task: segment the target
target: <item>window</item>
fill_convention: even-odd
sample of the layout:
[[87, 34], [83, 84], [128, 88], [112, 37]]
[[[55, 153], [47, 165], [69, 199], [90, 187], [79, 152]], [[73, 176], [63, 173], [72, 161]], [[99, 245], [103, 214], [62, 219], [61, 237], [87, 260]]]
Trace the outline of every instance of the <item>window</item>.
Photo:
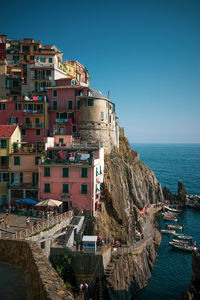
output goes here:
[[6, 104], [4, 103], [0, 103], [0, 110], [6, 110]]
[[23, 173], [20, 173], [20, 183], [23, 183]]
[[77, 103], [77, 110], [81, 109], [80, 108], [80, 100], [78, 100]]
[[25, 122], [26, 124], [30, 124], [30, 118], [25, 118]]
[[34, 56], [32, 56], [30, 57], [32, 61], [34, 60]]
[[73, 100], [69, 100], [68, 103], [68, 108], [69, 110], [72, 109], [73, 102], [71, 101]]
[[1, 148], [6, 149], [7, 147], [7, 140], [0, 140], [0, 142]]
[[0, 173], [0, 182], [9, 182], [9, 173]]
[[35, 159], [35, 165], [38, 165], [39, 164], [40, 156], [36, 156]]
[[94, 104], [94, 99], [88, 99], [88, 106], [93, 106]]
[[13, 97], [13, 101], [17, 101], [17, 96], [15, 94]]
[[69, 169], [67, 168], [63, 168], [63, 177], [69, 177]]
[[23, 45], [22, 48], [22, 52], [30, 53], [29, 52], [29, 46], [27, 46]]
[[50, 177], [50, 168], [46, 167], [44, 169], [44, 176], [46, 177]]
[[33, 50], [36, 51], [37, 51], [37, 46], [33, 46]]
[[44, 186], [44, 192], [46, 193], [50, 193], [50, 184], [49, 183], [45, 183]]
[[53, 60], [51, 59], [53, 58], [49, 58], [49, 63], [52, 63]]
[[86, 178], [88, 177], [88, 173], [87, 170], [88, 172], [87, 168], [82, 168], [81, 171], [81, 177]]
[[36, 129], [36, 136], [40, 136], [40, 129]]
[[16, 156], [15, 158], [14, 156], [14, 165], [20, 165], [20, 157]]
[[40, 124], [40, 118], [36, 118], [35, 121], [36, 124]]
[[73, 125], [72, 130], [73, 133], [77, 132], [76, 131], [76, 125]]
[[53, 97], [57, 97], [57, 90], [53, 90]]
[[53, 103], [53, 110], [57, 110], [57, 101], [54, 100]]
[[20, 103], [16, 103], [15, 106], [15, 110], [22, 110], [22, 104]]
[[21, 132], [24, 137], [26, 135], [26, 131], [23, 127]]
[[59, 143], [63, 144], [64, 141], [63, 138], [59, 138]]
[[41, 63], [45, 63], [46, 62], [46, 58], [44, 57], [40, 57], [40, 61]]
[[103, 122], [104, 118], [104, 112], [101, 112], [101, 119]]
[[69, 185], [67, 184], [63, 184], [63, 188], [62, 192], [65, 193], [69, 193]]
[[88, 193], [87, 184], [82, 184], [81, 187], [81, 194], [87, 194]]

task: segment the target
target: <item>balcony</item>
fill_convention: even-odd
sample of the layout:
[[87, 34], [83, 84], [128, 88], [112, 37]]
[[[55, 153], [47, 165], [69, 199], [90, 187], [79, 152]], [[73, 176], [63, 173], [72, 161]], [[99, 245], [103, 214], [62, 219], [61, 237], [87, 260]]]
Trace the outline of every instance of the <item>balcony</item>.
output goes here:
[[0, 164], [0, 170], [8, 170], [9, 169], [9, 165], [7, 164]]
[[[69, 119], [58, 118], [57, 120], [56, 118], [56, 122], [59, 123], [68, 123], [69, 121]], [[71, 119], [70, 118], [70, 120], [71, 120]]]
[[25, 123], [24, 122], [23, 127], [28, 128], [44, 128], [44, 123]]
[[38, 189], [38, 183], [31, 183], [33, 182], [27, 183], [22, 183], [15, 181], [17, 182], [9, 183], [8, 184], [8, 188], [13, 189]]
[[32, 79], [34, 80], [36, 80], [41, 81], [39, 80], [43, 81], [41, 80], [52, 81], [53, 79], [53, 77], [51, 76], [33, 76]]
[[25, 115], [36, 114], [42, 114], [45, 112], [42, 110], [24, 110]]

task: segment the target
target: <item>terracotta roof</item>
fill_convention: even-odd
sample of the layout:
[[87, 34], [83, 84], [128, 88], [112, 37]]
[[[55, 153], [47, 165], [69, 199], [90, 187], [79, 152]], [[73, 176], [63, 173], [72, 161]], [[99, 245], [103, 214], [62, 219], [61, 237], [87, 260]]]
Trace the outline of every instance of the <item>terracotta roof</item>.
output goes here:
[[17, 127], [17, 125], [0, 125], [0, 138], [3, 137], [11, 137], [13, 133]]

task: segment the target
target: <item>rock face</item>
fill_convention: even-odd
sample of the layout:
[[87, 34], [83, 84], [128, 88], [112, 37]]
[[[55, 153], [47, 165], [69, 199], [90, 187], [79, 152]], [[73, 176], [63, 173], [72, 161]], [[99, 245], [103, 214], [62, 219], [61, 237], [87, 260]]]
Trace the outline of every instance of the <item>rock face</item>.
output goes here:
[[183, 202], [184, 200], [185, 202], [185, 199], [188, 193], [187, 192], [182, 182], [182, 181], [179, 180], [178, 183], [178, 200]]
[[[110, 155], [105, 157], [105, 174], [101, 202], [101, 212], [96, 220], [95, 229], [96, 233], [102, 235], [108, 239], [111, 243], [118, 240], [130, 247], [135, 244], [135, 236], [136, 230], [142, 232], [145, 236], [154, 234], [152, 225], [147, 214], [140, 211], [145, 207], [149, 208], [152, 204], [165, 201], [160, 184], [155, 177], [153, 172], [142, 162], [140, 161], [137, 153], [131, 150], [127, 139], [123, 137], [120, 140], [120, 147], [119, 151], [112, 151]], [[109, 299], [132, 299], [133, 295], [138, 288], [144, 287], [150, 277], [150, 272], [156, 256], [153, 238], [151, 238], [148, 243], [144, 243], [139, 254], [122, 255], [116, 264], [113, 273], [113, 279], [108, 283], [113, 287], [109, 289]], [[119, 294], [121, 298], [117, 298]]]
[[192, 256], [192, 277], [191, 284], [186, 295], [182, 298], [185, 300], [196, 300], [200, 299], [200, 252], [198, 251], [196, 252], [194, 252]]

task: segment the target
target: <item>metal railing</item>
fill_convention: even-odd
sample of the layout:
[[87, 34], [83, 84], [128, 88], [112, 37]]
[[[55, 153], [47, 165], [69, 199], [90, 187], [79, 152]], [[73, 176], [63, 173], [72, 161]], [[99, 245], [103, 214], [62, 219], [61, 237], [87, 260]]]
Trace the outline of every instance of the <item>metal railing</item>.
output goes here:
[[66, 218], [69, 218], [71, 222], [71, 220], [73, 216], [73, 211], [68, 211], [61, 214], [55, 215], [52, 216], [47, 219], [43, 219], [37, 224], [25, 229], [21, 231], [18, 231], [16, 235], [16, 239], [25, 239], [25, 238], [40, 232], [47, 228], [60, 222], [66, 220]]

